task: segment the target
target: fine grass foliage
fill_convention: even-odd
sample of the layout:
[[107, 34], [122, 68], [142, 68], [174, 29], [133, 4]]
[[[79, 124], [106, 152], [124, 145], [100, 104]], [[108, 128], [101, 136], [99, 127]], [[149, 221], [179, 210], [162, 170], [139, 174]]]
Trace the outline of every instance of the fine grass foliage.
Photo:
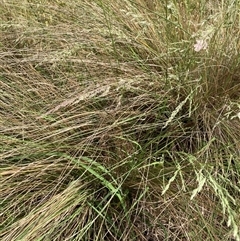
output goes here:
[[0, 23], [0, 172], [0, 239], [4, 241], [67, 240], [103, 241], [128, 240], [144, 241], [167, 240], [205, 240], [209, 241], [224, 240], [240, 240], [240, 85], [240, 51], [239, 36], [240, 32], [239, 0], [213, 1], [104, 0], [77, 1], [45, 0], [25, 0], [20, 3], [15, 0], [5, 0], [0, 3], [1, 18]]

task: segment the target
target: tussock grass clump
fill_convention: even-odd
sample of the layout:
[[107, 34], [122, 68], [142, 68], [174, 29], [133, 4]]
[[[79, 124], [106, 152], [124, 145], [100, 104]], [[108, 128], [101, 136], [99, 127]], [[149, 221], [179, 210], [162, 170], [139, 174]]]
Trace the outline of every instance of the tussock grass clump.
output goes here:
[[203, 240], [240, 240], [240, 204], [239, 200], [240, 156], [239, 99], [240, 83], [239, 60], [239, 1], [200, 1], [131, 1], [127, 0], [57, 1], [24, 1], [20, 6], [16, 1], [5, 1], [0, 4], [0, 10], [2, 14], [0, 42], [0, 138], [1, 144], [0, 183], [0, 238], [5, 241], [20, 240]]

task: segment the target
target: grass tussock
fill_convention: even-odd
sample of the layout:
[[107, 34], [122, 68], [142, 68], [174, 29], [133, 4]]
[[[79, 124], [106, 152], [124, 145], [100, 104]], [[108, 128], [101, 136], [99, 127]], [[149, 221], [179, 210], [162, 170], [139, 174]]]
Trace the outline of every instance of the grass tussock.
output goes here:
[[239, 1], [132, 1], [128, 0], [56, 1], [25, 1], [21, 4], [13, 0], [0, 2], [1, 21], [0, 52], [0, 199], [0, 237], [2, 241], [25, 240], [95, 240], [140, 240], [144, 241], [171, 240], [240, 240], [240, 182], [240, 109], [239, 94], [240, 88]]

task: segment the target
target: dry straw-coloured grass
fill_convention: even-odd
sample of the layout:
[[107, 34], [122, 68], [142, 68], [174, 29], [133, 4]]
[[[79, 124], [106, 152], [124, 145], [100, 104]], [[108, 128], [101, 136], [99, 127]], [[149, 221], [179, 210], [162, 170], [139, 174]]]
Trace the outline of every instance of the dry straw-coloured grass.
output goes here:
[[[166, 240], [240, 240], [239, 227], [239, 200], [240, 155], [239, 100], [240, 81], [239, 62], [239, 1], [165, 1], [121, 0], [64, 1], [58, 0], [24, 1], [20, 4], [14, 0], [0, 2], [1, 21], [0, 52], [0, 238], [4, 241], [21, 240], [33, 241], [38, 240], [141, 240], [145, 241]], [[196, 52], [193, 45], [203, 43]]]

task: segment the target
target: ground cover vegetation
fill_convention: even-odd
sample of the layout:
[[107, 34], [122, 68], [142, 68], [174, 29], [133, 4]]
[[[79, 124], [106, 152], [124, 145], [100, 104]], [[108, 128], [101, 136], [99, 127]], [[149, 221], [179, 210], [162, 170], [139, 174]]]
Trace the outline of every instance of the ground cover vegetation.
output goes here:
[[130, 240], [134, 241], [213, 240], [240, 240], [240, 85], [240, 19], [239, 15], [240, 3], [236, 0], [209, 1], [141, 0], [22, 0], [5, 0], [0, 2], [0, 183], [0, 240], [5, 241], [31, 241], [42, 240], [51, 241], [70, 240], [99, 241]]

